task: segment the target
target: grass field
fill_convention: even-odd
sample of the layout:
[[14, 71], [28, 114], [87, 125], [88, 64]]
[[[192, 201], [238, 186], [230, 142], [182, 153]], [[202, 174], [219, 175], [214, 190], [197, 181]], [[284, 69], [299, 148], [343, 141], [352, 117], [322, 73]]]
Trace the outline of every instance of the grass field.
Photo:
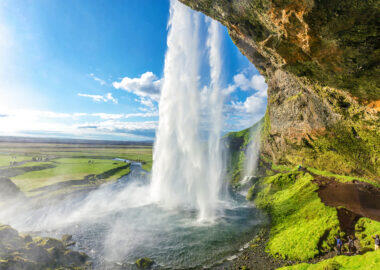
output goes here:
[[116, 158], [125, 159], [142, 162], [144, 170], [150, 171], [152, 164], [152, 147], [145, 145], [112, 145], [72, 144], [38, 143], [0, 142], [0, 177], [8, 177], [19, 187], [22, 192], [28, 196], [38, 195], [49, 187], [55, 187], [54, 192], [58, 189], [67, 190], [68, 185], [75, 188], [101, 184], [107, 182], [116, 180], [129, 173], [130, 169], [128, 164], [122, 161], [113, 160]]

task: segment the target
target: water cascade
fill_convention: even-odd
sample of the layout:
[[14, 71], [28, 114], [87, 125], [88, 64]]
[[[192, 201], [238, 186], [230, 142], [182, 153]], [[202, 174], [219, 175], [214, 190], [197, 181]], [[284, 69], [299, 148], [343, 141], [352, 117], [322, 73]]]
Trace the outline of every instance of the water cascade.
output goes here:
[[255, 176], [256, 171], [258, 163], [260, 148], [260, 136], [261, 126], [255, 128], [255, 126], [250, 129], [250, 140], [246, 149], [245, 154], [244, 168], [243, 183], [247, 182], [251, 177]]
[[[221, 41], [220, 26], [215, 22], [209, 22], [207, 45], [209, 51], [210, 73], [210, 86], [201, 93], [200, 79], [202, 60], [202, 50], [200, 32], [203, 21], [199, 15], [176, 1], [171, 1], [168, 38], [167, 43], [168, 47], [165, 60], [164, 78], [159, 107], [159, 123], [154, 150], [151, 191], [152, 197], [163, 205], [172, 208], [180, 206], [197, 209], [199, 220], [212, 220], [215, 216], [218, 209], [222, 183], [223, 173], [222, 151], [220, 141], [220, 135], [223, 123], [222, 118], [222, 112], [223, 100], [220, 89], [221, 65], [220, 45]], [[208, 139], [202, 139], [202, 125], [206, 120], [208, 128]], [[202, 111], [201, 99], [206, 98], [207, 112]]]

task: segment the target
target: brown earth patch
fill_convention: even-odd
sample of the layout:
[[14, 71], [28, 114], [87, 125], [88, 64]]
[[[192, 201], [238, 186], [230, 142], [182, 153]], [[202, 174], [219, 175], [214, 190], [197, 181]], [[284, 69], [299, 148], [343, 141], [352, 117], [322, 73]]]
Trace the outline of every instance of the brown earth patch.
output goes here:
[[346, 183], [337, 182], [332, 178], [325, 177], [317, 175], [312, 175], [315, 177], [314, 182], [318, 184], [319, 188], [317, 192], [323, 203], [329, 206], [337, 208], [341, 230], [349, 234], [353, 234], [355, 230], [355, 224], [360, 217], [366, 217], [380, 222], [380, 189], [377, 188], [367, 183], [359, 181], [355, 181]]
[[359, 181], [355, 181], [347, 183], [343, 183], [323, 177], [315, 177], [315, 181], [319, 186], [318, 194], [321, 199], [326, 205], [334, 207], [343, 207], [360, 216], [367, 217], [380, 222], [380, 190], [370, 184]]

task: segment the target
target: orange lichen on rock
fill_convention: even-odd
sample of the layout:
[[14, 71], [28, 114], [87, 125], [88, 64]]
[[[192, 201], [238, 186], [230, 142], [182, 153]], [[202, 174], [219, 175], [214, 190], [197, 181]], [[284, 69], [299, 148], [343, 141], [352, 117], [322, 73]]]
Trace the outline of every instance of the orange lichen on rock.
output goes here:
[[284, 38], [290, 41], [295, 43], [299, 47], [306, 53], [310, 53], [310, 42], [309, 27], [304, 20], [304, 15], [309, 11], [309, 7], [302, 1], [296, 1], [283, 8], [273, 6], [269, 10], [269, 15], [273, 24], [280, 29], [283, 34]]
[[378, 112], [380, 112], [380, 100], [378, 100], [370, 102], [367, 106], [368, 107], [377, 111]]

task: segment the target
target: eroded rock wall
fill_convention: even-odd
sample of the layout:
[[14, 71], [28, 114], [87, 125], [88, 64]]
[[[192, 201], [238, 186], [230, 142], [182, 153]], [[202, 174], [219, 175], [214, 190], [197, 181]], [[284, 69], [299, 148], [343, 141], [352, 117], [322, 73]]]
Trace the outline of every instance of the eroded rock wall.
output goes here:
[[[219, 21], [228, 28], [230, 36], [239, 49], [256, 67], [266, 79], [268, 86], [268, 103], [262, 149], [264, 155], [269, 156], [276, 163], [291, 163], [317, 167], [343, 173], [363, 175], [374, 177], [379, 177], [379, 151], [375, 144], [380, 143], [379, 127], [379, 101], [380, 97], [379, 78], [379, 43], [378, 29], [380, 14], [378, 1], [297, 0], [179, 0], [185, 4]], [[351, 151], [358, 151], [363, 153], [350, 156]], [[346, 143], [352, 144], [353, 148], [344, 149]], [[333, 163], [340, 163], [329, 166], [326, 159]], [[329, 142], [323, 138], [336, 138]]]

